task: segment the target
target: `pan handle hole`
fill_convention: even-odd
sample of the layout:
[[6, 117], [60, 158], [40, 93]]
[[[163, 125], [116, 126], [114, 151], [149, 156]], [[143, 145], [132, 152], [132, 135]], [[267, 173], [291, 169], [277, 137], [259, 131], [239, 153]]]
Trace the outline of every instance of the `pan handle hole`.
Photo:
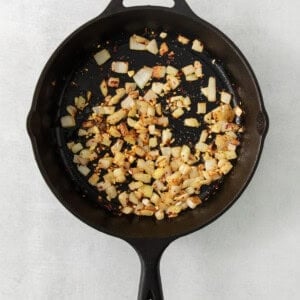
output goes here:
[[174, 0], [163, 0], [165, 1], [157, 0], [142, 0], [144, 1], [136, 0], [124, 0], [123, 3], [123, 4], [125, 7], [129, 7], [139, 5], [137, 6], [144, 5], [159, 6], [163, 6], [171, 8], [174, 7]]
[[155, 300], [152, 292], [150, 291], [149, 290], [147, 297], [147, 299], [145, 300]]

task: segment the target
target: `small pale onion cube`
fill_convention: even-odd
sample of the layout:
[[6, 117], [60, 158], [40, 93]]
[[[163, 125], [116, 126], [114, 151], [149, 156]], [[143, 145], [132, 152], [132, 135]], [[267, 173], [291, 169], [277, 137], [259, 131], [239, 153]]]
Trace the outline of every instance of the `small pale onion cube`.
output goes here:
[[172, 116], [176, 119], [180, 118], [184, 113], [184, 110], [183, 109], [179, 107], [179, 108], [176, 109], [172, 114]]
[[155, 216], [157, 220], [163, 220], [164, 218], [164, 211], [162, 210], [158, 210], [160, 211], [155, 212]]
[[189, 43], [190, 40], [184, 36], [182, 35], [178, 35], [177, 39], [180, 43], [185, 45]]
[[111, 58], [111, 56], [108, 50], [104, 49], [100, 51], [94, 55], [94, 58], [96, 62], [98, 65], [102, 65]]
[[185, 77], [186, 81], [190, 82], [198, 80], [198, 76], [197, 78], [196, 74], [190, 74]]
[[221, 96], [220, 100], [222, 100], [220, 101], [226, 104], [230, 104], [232, 98], [231, 94], [223, 91], [220, 93]]
[[208, 83], [208, 93], [207, 97], [209, 102], [215, 102], [216, 100], [216, 79], [214, 77], [210, 77]]
[[99, 175], [97, 174], [93, 174], [89, 179], [88, 181], [90, 185], [94, 186], [98, 183], [99, 179]]
[[108, 89], [107, 84], [105, 80], [102, 80], [102, 81], [99, 86], [101, 92], [104, 97], [106, 97], [108, 94]]
[[113, 72], [122, 74], [126, 74], [128, 71], [128, 62], [119, 61], [115, 61], [113, 62], [112, 63], [111, 68]]
[[91, 171], [88, 167], [81, 165], [80, 164], [77, 168], [80, 173], [85, 176], [87, 176], [90, 172]]
[[243, 112], [241, 108], [238, 106], [237, 105], [234, 109], [234, 111], [236, 115], [236, 116], [240, 117], [241, 116]]
[[160, 35], [159, 35], [161, 39], [165, 39], [167, 37], [167, 33], [165, 32], [161, 32]]
[[195, 72], [195, 69], [193, 65], [191, 64], [189, 65], [188, 65], [182, 68], [182, 72], [183, 72], [185, 76], [192, 74]]
[[151, 53], [155, 55], [157, 54], [159, 50], [158, 48], [157, 41], [154, 39], [150, 41], [146, 47], [146, 50]]
[[205, 102], [201, 102], [197, 104], [197, 114], [206, 114], [207, 108], [206, 109], [206, 104]]
[[197, 39], [195, 39], [192, 44], [192, 50], [199, 52], [202, 52], [204, 47], [201, 41]]
[[77, 143], [73, 145], [72, 149], [71, 149], [73, 153], [76, 153], [82, 150], [83, 148], [82, 144], [81, 143]]
[[141, 173], [137, 173], [133, 175], [133, 177], [136, 181], [140, 181], [144, 183], [150, 183], [151, 181], [151, 176], [149, 174]]
[[188, 118], [184, 120], [184, 125], [188, 127], [199, 127], [200, 125], [199, 121], [195, 118]]
[[76, 124], [75, 120], [73, 116], [68, 115], [66, 116], [61, 117], [60, 122], [61, 120], [61, 126], [65, 128], [74, 127]]
[[169, 75], [171, 75], [176, 76], [178, 72], [178, 69], [172, 66], [168, 65], [166, 69], [166, 73]]

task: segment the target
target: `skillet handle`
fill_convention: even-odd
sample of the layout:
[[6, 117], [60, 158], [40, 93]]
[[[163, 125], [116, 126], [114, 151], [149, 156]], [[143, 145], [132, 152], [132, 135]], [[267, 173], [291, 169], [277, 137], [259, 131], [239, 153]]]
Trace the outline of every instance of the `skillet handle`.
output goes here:
[[[159, 6], [160, 9], [172, 11], [179, 14], [187, 16], [191, 18], [196, 16], [197, 17], [196, 15], [187, 3], [186, 0], [173, 0], [174, 2], [174, 6], [172, 7], [167, 7]], [[118, 13], [133, 10], [138, 6], [129, 7], [125, 7], [123, 3], [125, 1], [123, 0], [111, 0], [106, 9], [102, 12], [100, 16], [103, 17], [109, 16]], [[150, 9], [154, 6], [139, 6], [137, 7], [145, 9]]]
[[139, 288], [138, 296], [138, 300], [163, 300], [163, 294], [160, 274], [160, 270], [159, 266], [161, 257], [164, 251], [172, 240], [148, 240], [143, 239], [139, 240], [127, 240], [134, 248], [139, 256], [141, 263], [141, 272]]

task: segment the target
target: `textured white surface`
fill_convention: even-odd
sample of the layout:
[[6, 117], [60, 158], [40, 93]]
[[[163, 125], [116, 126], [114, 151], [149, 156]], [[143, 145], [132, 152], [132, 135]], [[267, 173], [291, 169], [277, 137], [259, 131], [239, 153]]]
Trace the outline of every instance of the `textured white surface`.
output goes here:
[[[279, 0], [250, 1], [246, 0], [189, 0], [188, 2], [197, 14], [217, 26], [236, 42], [251, 63], [260, 83], [271, 122], [271, 126], [259, 167], [250, 185], [240, 199], [223, 217], [204, 229], [175, 242], [165, 251], [161, 264], [161, 270], [165, 299], [185, 300], [254, 299], [300, 299], [300, 220], [299, 215], [300, 207], [299, 160], [300, 144], [299, 116], [300, 112], [300, 38], [300, 2], [296, 0], [283, 1]], [[33, 91], [42, 67], [58, 44], [73, 30], [102, 11], [109, 1], [95, 0], [83, 1], [37, 0], [0, 0], [0, 135], [1, 179], [0, 190], [2, 197], [0, 211], [0, 299], [99, 299], [103, 300], [126, 299], [136, 299], [140, 267], [138, 259], [133, 250], [124, 242], [95, 231], [76, 219], [56, 201], [44, 182], [33, 159], [31, 148], [25, 129], [25, 120], [31, 101]], [[148, 4], [152, 1], [128, 1], [131, 4]]]

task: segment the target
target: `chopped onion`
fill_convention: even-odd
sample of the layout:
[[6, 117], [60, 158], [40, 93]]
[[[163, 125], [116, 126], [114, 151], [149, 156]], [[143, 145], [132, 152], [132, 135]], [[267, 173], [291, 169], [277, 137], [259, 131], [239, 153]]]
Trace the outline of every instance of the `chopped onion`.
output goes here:
[[183, 109], [179, 107], [179, 108], [176, 109], [172, 114], [172, 116], [176, 119], [180, 118], [184, 113]]
[[152, 88], [151, 88], [155, 93], [159, 95], [163, 92], [164, 84], [160, 82], [153, 82], [152, 84]]
[[80, 173], [85, 176], [87, 176], [90, 172], [91, 171], [88, 167], [81, 165], [80, 164], [77, 168]]
[[241, 108], [238, 106], [237, 105], [234, 109], [234, 111], [236, 115], [236, 116], [240, 117], [241, 116], [243, 112]]
[[166, 73], [169, 75], [171, 75], [176, 76], [178, 72], [178, 69], [172, 66], [168, 65], [166, 69]]
[[61, 117], [60, 122], [61, 120], [61, 126], [65, 128], [74, 127], [76, 124], [75, 120], [73, 116], [68, 115], [66, 116]]
[[206, 88], [201, 88], [201, 93], [206, 97], [208, 97], [208, 87], [204, 87]]
[[198, 76], [197, 78], [196, 74], [190, 74], [185, 77], [187, 79], [185, 80], [189, 82], [198, 80]]
[[146, 50], [146, 46], [149, 44], [149, 40], [143, 37], [136, 35], [134, 35], [130, 37], [129, 46], [130, 49], [133, 50], [143, 51]]
[[152, 68], [147, 67], [145, 66], [136, 73], [133, 77], [134, 80], [137, 84], [140, 89], [143, 89], [150, 79], [151, 79], [152, 75]]
[[178, 42], [179, 42], [185, 45], [189, 43], [190, 40], [184, 36], [180, 35], [179, 34], [177, 38]]
[[129, 110], [135, 105], [135, 101], [132, 99], [133, 98], [129, 96], [127, 97], [121, 102], [121, 106], [123, 109], [127, 109]]
[[195, 118], [188, 118], [184, 120], [184, 125], [188, 127], [199, 127], [200, 125], [199, 121]]
[[161, 39], [165, 39], [167, 37], [167, 33], [165, 32], [161, 32], [160, 35], [159, 35]]
[[127, 114], [126, 111], [127, 110], [121, 109], [119, 110], [113, 114], [108, 117], [107, 119], [107, 123], [113, 125], [117, 124], [119, 122], [126, 117]]
[[111, 58], [111, 56], [108, 50], [104, 49], [100, 51], [94, 55], [94, 59], [95, 59], [98, 65], [102, 65]]
[[128, 71], [127, 73], [129, 77], [133, 77], [133, 76], [135, 73], [135, 71], [133, 70]]
[[202, 42], [197, 39], [196, 38], [193, 42], [192, 46], [192, 50], [199, 52], [202, 52], [204, 47], [202, 43]]
[[188, 65], [182, 68], [182, 72], [183, 72], [185, 76], [192, 74], [196, 71], [195, 70], [194, 66], [190, 64], [191, 65]]
[[66, 107], [66, 111], [73, 117], [75, 117], [75, 116], [77, 112], [77, 111], [76, 107], [72, 106], [73, 105], [69, 105]]
[[226, 104], [230, 104], [232, 96], [230, 95], [232, 94], [223, 91], [219, 94], [221, 94], [221, 99], [220, 97], [221, 102], [225, 103]]
[[197, 114], [205, 114], [206, 112], [206, 103], [204, 102], [200, 102], [202, 103], [198, 103], [197, 106]]
[[159, 52], [161, 56], [162, 56], [169, 51], [169, 49], [168, 45], [164, 42], [163, 42], [160, 47]]
[[111, 67], [112, 71], [118, 73], [122, 74], [126, 74], [128, 71], [128, 62], [118, 61], [114, 61], [113, 63], [112, 61], [112, 65]]
[[150, 102], [148, 101], [155, 100], [157, 99], [157, 95], [156, 94], [153, 90], [149, 89], [151, 90], [148, 90], [146, 94], [145, 94], [143, 98], [145, 99], [143, 100]]
[[137, 86], [136, 83], [132, 82], [126, 82], [125, 85], [125, 90], [127, 94], [135, 90]]
[[84, 109], [87, 104], [86, 105], [86, 101], [84, 97], [82, 96], [78, 96], [80, 97], [75, 97], [74, 99], [74, 103], [77, 109], [82, 110]]
[[99, 87], [100, 87], [101, 92], [104, 97], [106, 97], [108, 94], [108, 90], [107, 85], [105, 80], [101, 80], [103, 81], [101, 82]]
[[159, 50], [158, 49], [157, 43], [155, 39], [153, 39], [153, 41], [152, 39], [146, 47], [146, 51], [147, 50], [151, 53], [155, 55], [157, 54]]
[[115, 107], [111, 106], [97, 106], [92, 108], [93, 112], [97, 114], [98, 115], [110, 115], [114, 113], [115, 111]]
[[160, 79], [158, 78], [163, 78], [165, 76], [166, 72], [166, 67], [164, 66], [157, 66], [153, 67], [153, 70], [152, 77], [156, 78]]
[[168, 75], [167, 78], [167, 82], [171, 88], [172, 89], [174, 90], [175, 89], [179, 86], [180, 82], [180, 80], [176, 77], [172, 75]]
[[216, 79], [214, 77], [210, 77], [209, 79], [208, 86], [208, 93], [207, 97], [209, 102], [215, 102], [216, 100]]

